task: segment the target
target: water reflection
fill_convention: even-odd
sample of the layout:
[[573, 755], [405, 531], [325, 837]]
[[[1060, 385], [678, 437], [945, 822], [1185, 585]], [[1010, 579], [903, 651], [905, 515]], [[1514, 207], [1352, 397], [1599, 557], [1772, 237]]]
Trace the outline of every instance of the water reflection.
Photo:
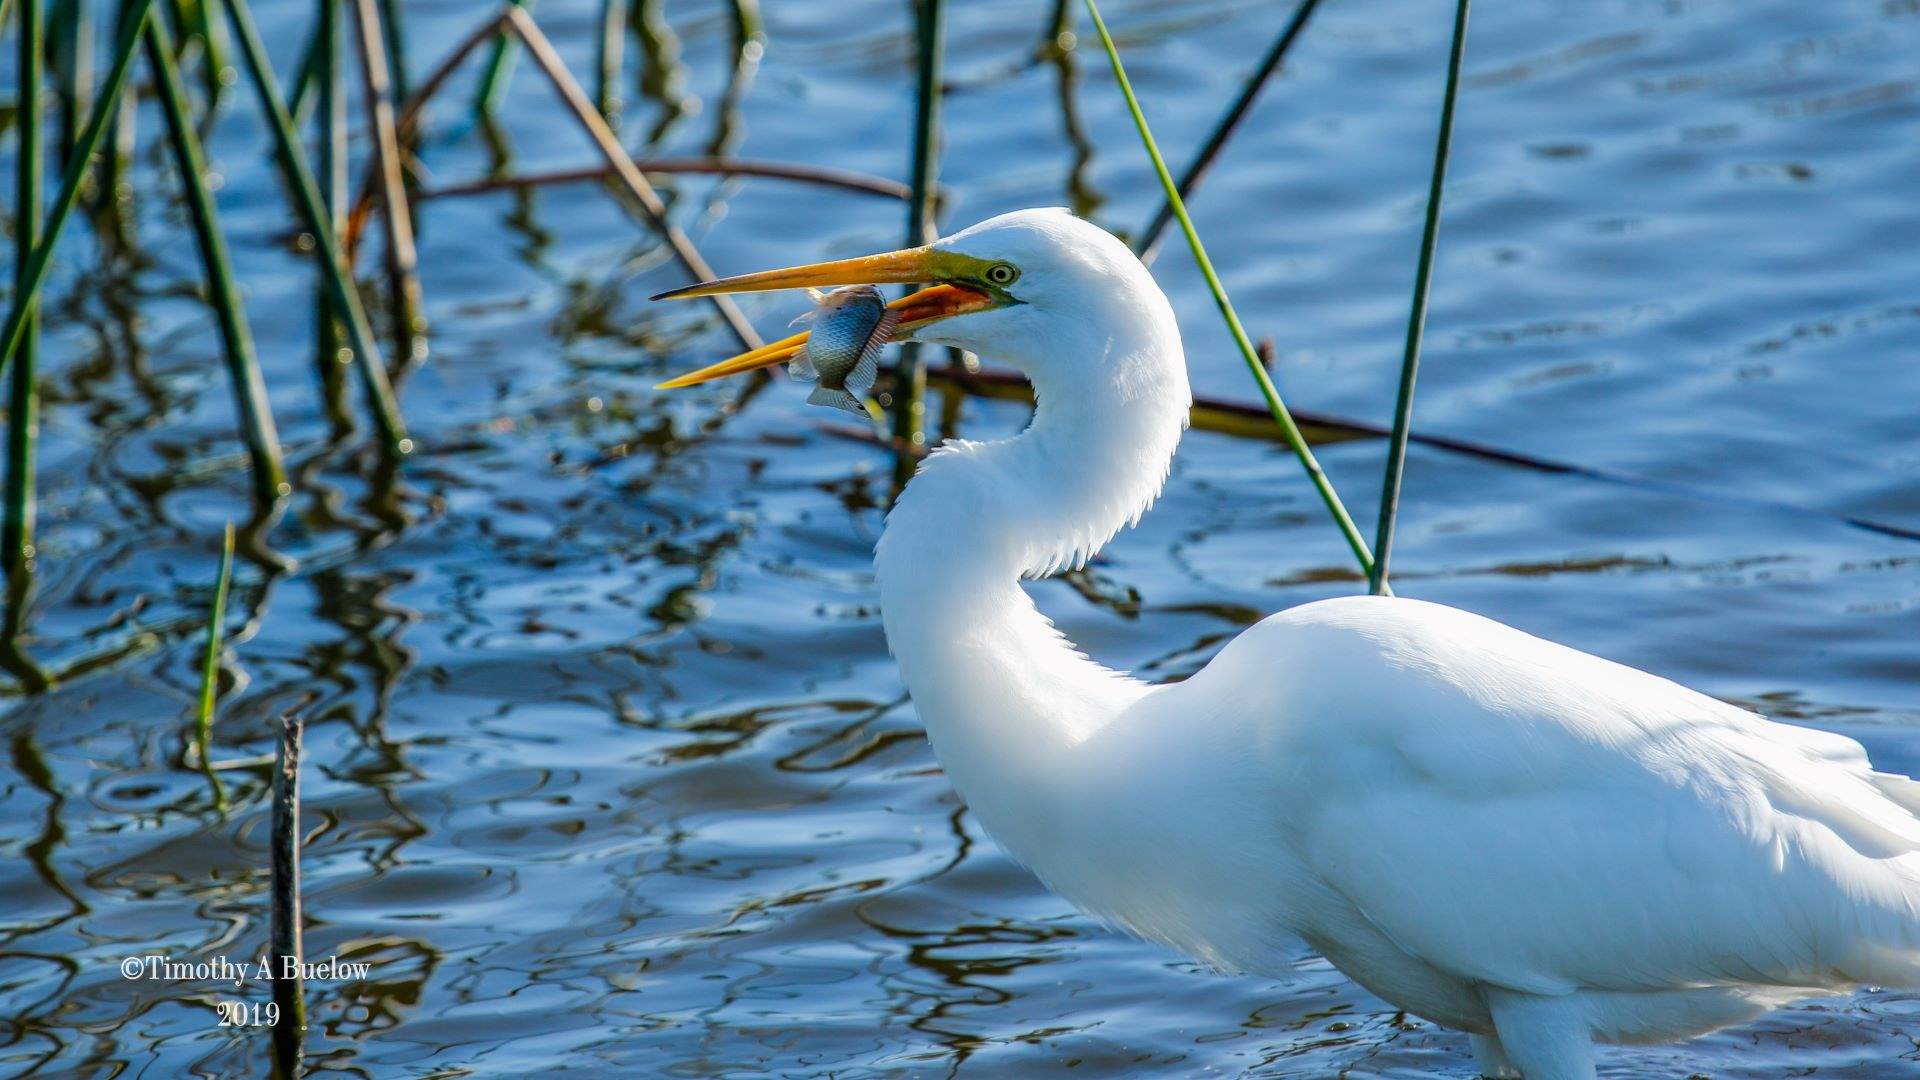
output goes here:
[[1080, 76], [1076, 35], [1074, 31], [1074, 5], [1067, 0], [1056, 0], [1045, 38], [1037, 49], [1039, 56], [1056, 68], [1059, 111], [1064, 134], [1072, 151], [1072, 161], [1065, 186], [1069, 208], [1078, 216], [1093, 219], [1107, 199], [1092, 185], [1091, 176], [1096, 147], [1087, 132], [1078, 103]]
[[[265, 1041], [209, 1023], [227, 986], [125, 982], [112, 966], [130, 952], [252, 956], [266, 941], [264, 835], [273, 718], [308, 691], [308, 950], [372, 963], [368, 979], [312, 986], [309, 1069], [373, 1076], [429, 1069], [526, 1075], [588, 1060], [616, 1075], [872, 1074], [1174, 1076], [1466, 1075], [1464, 1044], [1371, 998], [1306, 953], [1287, 981], [1217, 977], [1077, 916], [981, 836], [941, 775], [885, 651], [868, 560], [891, 482], [885, 452], [823, 433], [780, 375], [660, 396], [653, 381], [727, 348], [706, 311], [647, 306], [644, 296], [678, 282], [661, 247], [596, 185], [524, 187], [424, 207], [423, 276], [440, 361], [411, 380], [405, 404], [423, 451], [397, 472], [330, 417], [315, 385], [311, 264], [286, 239], [284, 195], [248, 123], [213, 129], [236, 250], [296, 489], [283, 516], [245, 524], [214, 755], [234, 805], [223, 817], [183, 755], [183, 725], [220, 523], [248, 519], [244, 472], [191, 264], [172, 257], [178, 211], [156, 187], [81, 239], [50, 296], [41, 559], [10, 605], [16, 679], [29, 655], [64, 685], [9, 697], [0, 728], [0, 1072], [263, 1075]], [[1914, 521], [1910, 368], [1885, 361], [1918, 349], [1905, 189], [1910, 120], [1886, 85], [1920, 29], [1898, 13], [1816, 9], [1770, 14], [1690, 7], [1503, 13], [1477, 42], [1445, 250], [1474, 272], [1438, 277], [1433, 383], [1420, 420], [1462, 438], [1725, 496], [1716, 500], [1415, 450], [1404, 554], [1406, 590], [1494, 614], [1787, 719], [1865, 734], [1877, 761], [1920, 768], [1911, 693], [1919, 563], [1910, 541], [1838, 526], [1836, 517]], [[1311, 407], [1377, 417], [1393, 340], [1440, 27], [1403, 3], [1328, 11], [1195, 210], [1241, 304], [1281, 338], [1287, 391]], [[1183, 679], [1269, 610], [1354, 589], [1355, 578], [1286, 453], [1267, 442], [1194, 432], [1160, 506], [1095, 565], [1033, 589], [1042, 611], [1097, 655], [1154, 680]], [[704, 13], [644, 3], [636, 141], [675, 154], [728, 151], [898, 176], [910, 114], [902, 4], [779, 5], [756, 33], [750, 3]], [[951, 87], [946, 222], [1044, 202], [1136, 221], [1158, 202], [1102, 68], [1070, 45], [1073, 5], [954, 4]], [[1666, 1074], [1888, 1076], [1910, 1055], [1920, 1000], [1869, 992], [1607, 1066]], [[800, 187], [680, 179], [673, 213], [725, 269], [879, 249], [897, 239], [893, 210]], [[1211, 1], [1112, 11], [1156, 126], [1174, 142], [1210, 120], [1286, 11]], [[578, 161], [579, 139], [530, 91], [470, 130], [449, 110], [419, 146], [430, 174], [491, 177]], [[1162, 265], [1206, 393], [1247, 399], [1185, 262]], [[941, 434], [988, 439], [1019, 429], [1030, 405], [955, 392], [942, 398]], [[1326, 466], [1348, 493], [1372, 490], [1378, 443], [1328, 444]], [[407, 11], [416, 52], [470, 30], [471, 10]], [[541, 12], [563, 50], [588, 56], [594, 26]], [[308, 8], [259, 5], [288, 41], [305, 34]], [[779, 298], [747, 307], [766, 332], [793, 306]]]
[[644, 139], [645, 146], [651, 148], [659, 145], [679, 121], [697, 111], [700, 103], [687, 92], [688, 70], [682, 61], [679, 38], [666, 17], [664, 0], [633, 0], [630, 21], [640, 46], [642, 61], [639, 80], [639, 94], [654, 106], [658, 113]]

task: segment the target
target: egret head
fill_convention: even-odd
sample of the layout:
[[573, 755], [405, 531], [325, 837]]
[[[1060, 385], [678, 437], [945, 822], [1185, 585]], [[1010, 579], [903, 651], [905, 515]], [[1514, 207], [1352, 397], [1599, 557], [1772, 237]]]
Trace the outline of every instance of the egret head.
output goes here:
[[[697, 297], [725, 293], [862, 284], [911, 283], [929, 286], [891, 304], [901, 317], [893, 338], [948, 345], [994, 357], [1035, 376], [1047, 367], [1098, 359], [1113, 338], [1164, 332], [1172, 326], [1172, 313], [1142, 264], [1113, 235], [1060, 209], [1034, 209], [998, 216], [925, 246], [883, 254], [723, 278], [660, 294], [653, 299]], [[806, 344], [804, 332], [663, 383], [661, 389], [687, 386], [788, 361]]]

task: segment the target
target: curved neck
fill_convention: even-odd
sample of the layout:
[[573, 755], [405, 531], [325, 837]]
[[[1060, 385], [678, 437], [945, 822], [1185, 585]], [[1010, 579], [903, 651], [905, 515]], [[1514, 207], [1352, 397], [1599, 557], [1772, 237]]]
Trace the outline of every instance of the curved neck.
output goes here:
[[1032, 370], [1038, 404], [1031, 426], [1016, 438], [992, 443], [950, 442], [928, 459], [893, 510], [875, 555], [886, 636], [941, 763], [988, 830], [1018, 856], [1053, 817], [1047, 805], [1063, 779], [1055, 769], [1062, 751], [1092, 733], [1149, 691], [1146, 685], [1089, 659], [1051, 625], [1020, 586], [1020, 579], [1078, 566], [1145, 510], [1162, 487], [1191, 402], [1177, 336], [1147, 333], [1133, 352], [1111, 356], [1119, 339], [1108, 339], [1099, 378]]

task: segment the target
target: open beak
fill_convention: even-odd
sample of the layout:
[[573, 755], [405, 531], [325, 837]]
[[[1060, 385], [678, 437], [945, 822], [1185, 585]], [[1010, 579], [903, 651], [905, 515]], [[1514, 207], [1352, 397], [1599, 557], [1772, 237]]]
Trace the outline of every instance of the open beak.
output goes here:
[[[823, 288], [857, 284], [917, 283], [938, 282], [953, 273], [952, 256], [925, 246], [882, 254], [736, 276], [709, 281], [659, 294], [651, 299], [679, 299], [731, 293], [814, 287]], [[954, 316], [993, 308], [999, 304], [990, 294], [964, 285], [941, 283], [917, 291], [887, 305], [901, 314], [891, 340], [901, 340], [922, 327]], [[657, 389], [681, 388], [790, 361], [803, 349], [809, 333], [803, 332], [657, 384]]]

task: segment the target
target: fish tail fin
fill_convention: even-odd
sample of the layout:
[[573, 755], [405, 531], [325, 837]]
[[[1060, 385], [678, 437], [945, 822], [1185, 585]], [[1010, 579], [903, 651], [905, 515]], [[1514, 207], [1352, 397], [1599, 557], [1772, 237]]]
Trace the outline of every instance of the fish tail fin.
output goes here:
[[816, 386], [807, 397], [807, 404], [836, 408], [865, 417], [868, 415], [863, 403], [846, 389], [823, 386]]

